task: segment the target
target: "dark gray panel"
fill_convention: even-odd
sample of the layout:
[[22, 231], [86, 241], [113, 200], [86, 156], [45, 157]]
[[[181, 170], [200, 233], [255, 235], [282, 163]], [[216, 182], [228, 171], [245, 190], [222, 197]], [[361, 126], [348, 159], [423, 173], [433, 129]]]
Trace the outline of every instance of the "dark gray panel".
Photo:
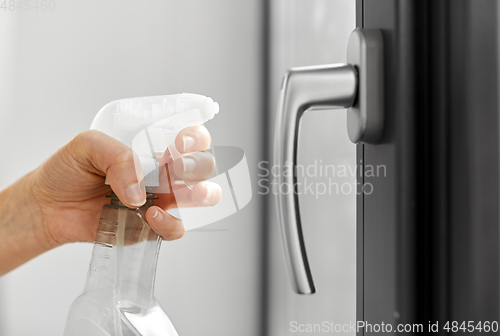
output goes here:
[[450, 82], [449, 100], [450, 104], [449, 124], [450, 130], [450, 194], [451, 274], [450, 318], [454, 320], [493, 321], [498, 320], [499, 312], [499, 293], [498, 206], [499, 202], [498, 187], [499, 183], [498, 148], [498, 26], [498, 1], [474, 0], [472, 1], [459, 1], [450, 6], [450, 66], [449, 70]]
[[374, 183], [374, 194], [363, 198], [363, 226], [358, 226], [358, 235], [362, 234], [364, 250], [358, 249], [358, 262], [363, 262], [364, 278], [358, 281], [358, 293], [362, 290], [364, 319], [376, 323], [393, 319], [395, 323], [422, 323], [426, 328], [428, 321], [497, 321], [499, 314], [499, 251], [498, 206], [499, 202], [498, 67], [498, 2], [485, 0], [454, 1], [440, 0], [417, 1], [407, 0], [359, 0], [358, 5], [358, 26], [383, 29], [386, 50], [386, 111], [387, 115], [386, 132], [383, 144], [358, 150], [358, 158], [363, 156], [365, 167], [382, 164], [387, 167], [387, 177], [365, 178], [365, 182]]
[[[384, 1], [364, 1], [364, 28], [377, 28], [382, 30], [384, 37], [384, 45], [386, 77], [385, 85], [386, 89], [386, 121], [382, 144], [378, 145], [364, 145], [364, 159], [365, 173], [364, 182], [373, 185], [373, 193], [364, 197], [364, 311], [363, 320], [372, 323], [393, 323], [393, 316], [395, 300], [396, 262], [395, 256], [396, 212], [395, 196], [396, 192], [396, 147], [394, 142], [395, 118], [396, 105], [394, 99], [397, 86], [394, 80], [396, 73], [395, 65], [396, 51], [394, 43], [396, 23], [394, 0]], [[382, 165], [386, 170], [386, 176], [368, 176], [367, 167], [376, 167]], [[373, 334], [369, 331], [364, 334]]]

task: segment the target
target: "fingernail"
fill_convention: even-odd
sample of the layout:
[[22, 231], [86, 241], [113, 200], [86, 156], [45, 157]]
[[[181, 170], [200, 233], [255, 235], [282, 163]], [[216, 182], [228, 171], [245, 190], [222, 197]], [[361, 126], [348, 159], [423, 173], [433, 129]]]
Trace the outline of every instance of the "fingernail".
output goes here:
[[157, 209], [155, 213], [152, 217], [152, 220], [157, 223], [161, 223], [163, 219], [163, 214]]
[[140, 186], [138, 183], [131, 185], [127, 187], [126, 192], [126, 198], [129, 203], [133, 206], [135, 206], [139, 207], [145, 204], [145, 195]]
[[183, 136], [183, 151], [185, 152], [189, 152], [193, 147], [195, 143], [195, 139], [189, 136]]
[[212, 196], [213, 195], [213, 191], [211, 187], [206, 186], [207, 191], [207, 195], [205, 196], [205, 200], [209, 200]]
[[183, 172], [185, 173], [189, 173], [193, 172], [196, 166], [196, 162], [194, 159], [187, 157], [182, 157], [183, 168]]

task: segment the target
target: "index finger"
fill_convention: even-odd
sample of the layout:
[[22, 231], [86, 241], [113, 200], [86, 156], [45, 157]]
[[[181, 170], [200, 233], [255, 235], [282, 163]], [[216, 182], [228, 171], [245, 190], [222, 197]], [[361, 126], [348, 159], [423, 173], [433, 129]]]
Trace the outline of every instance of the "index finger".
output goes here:
[[180, 131], [176, 137], [175, 142], [175, 146], [178, 152], [182, 154], [203, 151], [207, 150], [210, 146], [211, 142], [211, 137], [209, 132], [205, 126], [200, 125], [193, 126], [187, 127]]

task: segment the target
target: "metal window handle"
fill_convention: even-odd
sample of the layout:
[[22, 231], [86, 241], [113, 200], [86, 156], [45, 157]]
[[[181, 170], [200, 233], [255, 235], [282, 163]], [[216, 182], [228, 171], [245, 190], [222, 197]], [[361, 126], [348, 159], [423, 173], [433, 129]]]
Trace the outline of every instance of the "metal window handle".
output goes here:
[[[300, 118], [306, 110], [315, 107], [348, 108], [347, 123], [349, 138], [354, 142], [377, 143], [382, 133], [383, 125], [383, 61], [382, 38], [380, 31], [369, 29], [356, 29], [351, 35], [349, 40], [346, 64], [293, 68], [286, 73], [282, 85], [276, 119], [276, 126], [274, 144], [274, 164], [282, 169], [291, 163], [295, 168], [297, 161], [297, 149]], [[297, 179], [294, 168], [292, 174], [278, 174], [277, 179], [278, 186], [287, 185], [295, 192], [281, 193], [276, 194], [278, 213], [286, 260], [293, 287], [299, 294], [311, 294], [316, 292], [307, 256], [302, 230], [297, 190]]]

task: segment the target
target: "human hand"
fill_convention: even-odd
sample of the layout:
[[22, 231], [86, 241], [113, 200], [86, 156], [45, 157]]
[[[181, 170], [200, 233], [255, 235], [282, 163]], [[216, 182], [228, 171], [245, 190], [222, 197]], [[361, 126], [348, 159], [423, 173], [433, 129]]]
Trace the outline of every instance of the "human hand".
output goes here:
[[[38, 206], [41, 219], [36, 225], [42, 226], [33, 230], [42, 230], [49, 245], [53, 247], [66, 243], [81, 241], [89, 242], [94, 240], [102, 206], [110, 201], [105, 196], [111, 193], [111, 188], [126, 207], [137, 208], [144, 204], [146, 200], [145, 192], [139, 186], [141, 175], [135, 169], [133, 151], [117, 140], [97, 131], [86, 131], [77, 136], [28, 176], [33, 197]], [[211, 182], [197, 182], [191, 190], [184, 185], [173, 193], [162, 194], [159, 200], [146, 212], [146, 218], [153, 230], [168, 240], [180, 238], [184, 233], [182, 222], [164, 211], [179, 206], [211, 206], [217, 204], [221, 198], [221, 187]], [[214, 160], [210, 154], [202, 152], [210, 146], [210, 134], [204, 126], [185, 127], [177, 136], [175, 143], [177, 150], [182, 154], [191, 153], [171, 163], [170, 179], [179, 179], [189, 181], [202, 181], [211, 176], [214, 168]], [[165, 164], [171, 161], [168, 152], [159, 163]], [[104, 183], [107, 174], [111, 186]]]

